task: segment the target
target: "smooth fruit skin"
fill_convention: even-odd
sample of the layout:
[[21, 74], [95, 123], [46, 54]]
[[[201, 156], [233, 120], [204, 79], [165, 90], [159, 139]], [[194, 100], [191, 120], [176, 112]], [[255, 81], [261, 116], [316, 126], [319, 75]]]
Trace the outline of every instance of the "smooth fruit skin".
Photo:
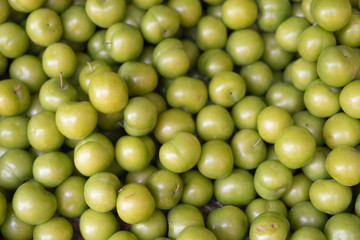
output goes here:
[[321, 179], [329, 179], [331, 178], [328, 172], [327, 173], [325, 162], [326, 162], [326, 158], [328, 154], [331, 150], [327, 147], [317, 147], [317, 148], [313, 157], [307, 164], [302, 167], [302, 171], [310, 180], [315, 181]]
[[224, 141], [220, 140], [212, 140], [204, 143], [202, 146], [200, 158], [197, 164], [197, 167], [201, 174], [211, 179], [218, 179], [223, 178], [229, 175], [233, 168], [234, 163], [234, 159], [232, 151], [230, 145]]
[[168, 224], [168, 237], [172, 239], [177, 239], [180, 233], [185, 229], [190, 226], [205, 226], [204, 219], [199, 209], [192, 205], [188, 204], [179, 204], [173, 208], [169, 211], [167, 216]]
[[124, 222], [131, 224], [136, 224], [148, 220], [152, 215], [155, 209], [155, 202], [154, 198], [147, 187], [141, 184], [135, 183], [130, 183], [125, 185], [125, 186], [121, 188], [117, 198], [116, 209], [119, 216]]
[[360, 42], [359, 37], [360, 37], [359, 33], [359, 29], [360, 25], [359, 26], [360, 14], [357, 12], [352, 12], [351, 17], [348, 23], [340, 30], [336, 32], [336, 36], [339, 43], [343, 45], [346, 45], [350, 47], [358, 47], [360, 46]]
[[249, 27], [255, 22], [258, 14], [258, 8], [255, 2], [250, 0], [241, 1], [231, 0], [229, 1], [225, 1], [222, 6], [221, 13], [222, 19], [226, 26], [230, 28], [231, 29], [236, 30]]
[[116, 218], [112, 212], [106, 212], [102, 213], [91, 209], [88, 209], [81, 215], [79, 224], [80, 232], [84, 239], [91, 240], [105, 240], [111, 237], [119, 228], [118, 223]]
[[244, 206], [250, 203], [256, 196], [256, 192], [254, 186], [254, 176], [249, 171], [241, 169], [234, 169], [229, 175], [223, 178], [215, 180], [214, 185], [214, 195], [217, 200], [223, 204], [227, 204], [238, 205]]
[[20, 114], [24, 112], [29, 107], [30, 101], [31, 95], [30, 97], [30, 92], [26, 85], [19, 80], [11, 79], [5, 79], [0, 82], [0, 115], [7, 116], [12, 116]]
[[328, 219], [328, 214], [325, 213], [320, 211], [321, 210], [316, 209], [310, 201], [303, 201], [296, 204], [288, 210], [288, 217], [290, 224], [291, 230], [294, 231], [304, 227], [313, 227], [318, 229], [323, 230], [326, 223]]
[[157, 209], [156, 208], [152, 216], [146, 221], [136, 224], [132, 224], [130, 230], [137, 238], [142, 239], [156, 239], [156, 238], [165, 236], [167, 232], [167, 220], [165, 215], [161, 210]]
[[281, 163], [282, 163], [287, 167], [293, 169], [300, 168], [310, 161], [314, 154], [316, 149], [316, 142], [312, 134], [305, 127], [295, 126], [290, 126], [282, 130], [279, 135], [275, 141], [275, 151]]
[[240, 74], [245, 81], [246, 85], [246, 93], [253, 95], [259, 96], [264, 95], [272, 84], [274, 79], [272, 71], [268, 64], [267, 64], [262, 61], [258, 61], [256, 62], [245, 66], [240, 70]]
[[23, 184], [15, 191], [12, 202], [15, 214], [18, 218], [26, 223], [34, 225], [40, 224], [45, 222], [51, 218], [56, 211], [57, 203], [56, 198], [54, 194], [46, 190], [40, 183], [33, 181], [28, 181]]
[[74, 163], [77, 170], [82, 174], [86, 176], [90, 176], [96, 173], [104, 171], [109, 167], [114, 159], [114, 147], [110, 140], [104, 135], [95, 131], [77, 143], [74, 149]]
[[340, 104], [339, 100], [340, 88], [332, 87], [328, 85], [319, 79], [312, 81], [305, 90], [304, 95], [304, 103], [308, 111], [315, 116], [320, 118], [324, 118], [332, 116], [340, 110]]
[[69, 156], [62, 152], [56, 151], [45, 153], [36, 158], [33, 165], [33, 175], [34, 179], [45, 187], [50, 188], [56, 187], [59, 185], [71, 175], [74, 169], [74, 165], [72, 160]]
[[195, 122], [190, 113], [178, 108], [170, 108], [159, 115], [156, 125], [154, 129], [154, 135], [157, 141], [163, 143], [171, 139], [172, 136], [178, 132], [183, 131], [191, 133], [195, 133]]
[[346, 113], [351, 117], [359, 119], [360, 117], [360, 96], [358, 93], [360, 90], [360, 80], [354, 80], [343, 87], [340, 93], [339, 99], [342, 110]]
[[138, 238], [132, 233], [126, 230], [121, 230], [123, 231], [118, 231], [116, 232], [107, 239], [109, 240], [138, 240]]
[[316, 62], [322, 51], [328, 47], [332, 46], [336, 46], [336, 39], [334, 34], [323, 29], [319, 26], [315, 25], [314, 26], [310, 26], [303, 31], [300, 35], [297, 42], [297, 46], [298, 52], [302, 58], [308, 61]]
[[12, 79], [16, 79], [22, 81], [29, 89], [32, 94], [38, 92], [43, 83], [49, 79], [45, 74], [42, 68], [42, 64], [40, 58], [32, 55], [24, 55], [17, 58], [11, 63], [9, 70], [10, 76]]
[[353, 214], [349, 213], [339, 213], [339, 214], [332, 216], [328, 221], [325, 226], [324, 231], [328, 240], [334, 240], [339, 238], [340, 236], [345, 239], [354, 240], [360, 238], [360, 218], [357, 216]]
[[360, 57], [351, 47], [344, 45], [337, 45], [339, 46], [330, 47], [324, 50], [320, 55], [318, 59], [317, 65], [317, 69], [319, 77], [322, 81], [331, 86], [336, 87], [342, 87], [346, 85], [356, 78], [359, 72], [360, 68]]
[[228, 38], [227, 33], [227, 29], [224, 23], [219, 19], [215, 17], [211, 16], [203, 16], [199, 21], [197, 25], [196, 39], [196, 43], [200, 49], [204, 51], [210, 49], [216, 48], [220, 49], [224, 47], [226, 44]]
[[2, 225], [5, 219], [7, 211], [7, 200], [2, 192], [1, 194], [0, 192], [0, 225]]
[[208, 99], [208, 91], [206, 85], [201, 80], [189, 77], [183, 76], [175, 79], [171, 82], [166, 92], [166, 99], [169, 105], [174, 108], [181, 108], [191, 113], [197, 113], [205, 106]]
[[176, 206], [180, 200], [183, 192], [183, 183], [181, 177], [177, 174], [170, 171], [163, 169], [165, 170], [159, 170], [153, 173], [148, 179], [146, 183], [147, 187], [150, 191], [155, 200], [156, 207], [157, 209], [166, 210], [170, 209]]
[[119, 138], [116, 143], [115, 150], [115, 154], [116, 160], [120, 167], [129, 172], [139, 171], [143, 170], [147, 167], [154, 156], [155, 151], [154, 150], [155, 148], [154, 143], [151, 138], [147, 137], [138, 137], [125, 135]]
[[310, 26], [309, 22], [304, 18], [300, 17], [291, 17], [286, 20], [280, 24], [276, 31], [275, 36], [278, 43], [280, 47], [287, 51], [292, 52], [296, 52], [297, 50], [297, 41], [299, 36], [303, 30], [309, 26]]
[[290, 126], [294, 124], [293, 120], [290, 114], [285, 110], [279, 107], [275, 106], [268, 106], [263, 108], [259, 114], [257, 120], [257, 128], [259, 134], [263, 140], [269, 143], [275, 143], [275, 142], [281, 131], [285, 128]]
[[24, 182], [31, 179], [33, 177], [32, 170], [34, 160], [34, 156], [29, 152], [25, 150], [21, 149], [14, 149], [8, 150], [0, 157], [0, 187], [1, 187], [7, 190], [16, 190]]
[[12, 206], [12, 203], [8, 203], [10, 204], [7, 204], [6, 215], [4, 221], [0, 227], [0, 230], [3, 237], [7, 239], [30, 239], [33, 235], [33, 233], [34, 225], [28, 224], [20, 220], [15, 213]]
[[182, 203], [189, 204], [193, 205], [197, 207], [203, 206], [205, 204], [210, 201], [214, 190], [212, 181], [204, 176], [197, 170], [191, 170], [182, 174], [181, 177], [183, 181], [183, 192], [181, 200]]
[[239, 208], [231, 205], [228, 205], [221, 208], [216, 209], [211, 212], [208, 217], [206, 223], [207, 228], [213, 232], [216, 236], [218, 240], [235, 239], [242, 239], [246, 235], [248, 228], [248, 221], [246, 216], [244, 212]]
[[64, 141], [64, 137], [57, 128], [55, 118], [55, 113], [44, 111], [33, 116], [30, 120], [28, 125], [27, 134], [31, 146], [41, 151], [47, 152], [56, 150], [60, 148]]
[[74, 51], [69, 45], [60, 42], [56, 42], [48, 46], [45, 50], [42, 57], [42, 61], [44, 72], [51, 78], [58, 78], [61, 71], [63, 78], [68, 78], [72, 76], [75, 72], [76, 68], [76, 56]]
[[168, 38], [163, 40], [158, 44], [155, 47], [153, 52], [152, 57], [153, 62], [156, 69], [160, 75], [166, 78], [174, 78], [179, 77], [185, 74], [189, 70], [190, 66], [190, 60], [189, 56], [186, 51], [183, 42], [178, 39], [174, 38]]
[[189, 28], [194, 27], [198, 22], [201, 17], [202, 13], [202, 8], [201, 1], [199, 0], [171, 0], [167, 2], [167, 5], [171, 8], [177, 11], [180, 17], [180, 23], [182, 27]]
[[73, 228], [70, 222], [66, 219], [62, 217], [54, 217], [52, 218], [46, 222], [35, 226], [33, 234], [33, 238], [41, 240], [47, 238], [58, 240], [62, 239], [64, 240], [68, 240], [72, 239], [73, 235]]
[[179, 29], [180, 25], [180, 16], [176, 11], [169, 7], [165, 5], [155, 5], [150, 7], [145, 14], [142, 19], [140, 27], [143, 36], [145, 40], [152, 44], [156, 44], [166, 38], [174, 37]]
[[45, 0], [41, 0], [29, 1], [31, 2], [24, 0], [8, 0], [10, 7], [17, 11], [24, 13], [32, 12], [32, 11], [37, 9], [38, 8], [43, 4]]
[[2, 13], [0, 15], [0, 24], [4, 23], [8, 18], [10, 14], [10, 8], [7, 0], [4, 0], [0, 1], [0, 6], [2, 10]]
[[282, 201], [288, 206], [291, 207], [300, 202], [309, 200], [309, 190], [312, 183], [312, 181], [304, 174], [303, 173], [299, 173], [293, 177], [293, 179], [291, 187], [286, 191], [282, 197]]
[[238, 129], [257, 129], [257, 120], [258, 116], [262, 109], [266, 107], [266, 105], [263, 100], [259, 97], [255, 96], [246, 96], [240, 100], [236, 103], [234, 105], [231, 110], [231, 114], [234, 121], [235, 125]]
[[255, 172], [254, 177], [254, 186], [257, 193], [262, 197], [267, 200], [272, 200], [277, 199], [283, 196], [287, 190], [291, 187], [291, 184], [293, 180], [293, 176], [291, 170], [283, 165], [280, 161], [276, 160], [266, 160], [259, 165]]
[[100, 172], [92, 175], [87, 180], [84, 186], [84, 198], [87, 205], [92, 209], [99, 212], [106, 212], [110, 211], [115, 208], [116, 205], [117, 193], [121, 186], [122, 185], [120, 181], [117, 176], [109, 172]]
[[331, 214], [336, 214], [341, 212], [345, 210], [349, 205], [352, 199], [352, 195], [351, 188], [347, 186], [342, 185], [334, 180], [322, 179], [316, 181], [312, 184], [310, 188], [309, 193], [310, 200], [314, 206], [314, 207], [323, 212]]
[[133, 60], [140, 56], [143, 49], [144, 42], [143, 37], [138, 29], [132, 26], [128, 25], [124, 23], [115, 23], [109, 27], [106, 33], [105, 38], [106, 46], [112, 57], [115, 61], [122, 63], [128, 61]]
[[41, 87], [39, 91], [39, 99], [41, 106], [44, 110], [52, 112], [56, 112], [56, 111], [60, 105], [66, 102], [77, 101], [78, 97], [78, 92], [74, 86], [66, 79], [53, 78], [46, 81]]
[[30, 13], [27, 19], [26, 24], [26, 31], [29, 37], [32, 41], [38, 45], [43, 46], [47, 46], [59, 41], [63, 34], [63, 28], [61, 20], [58, 14], [54, 11], [50, 9], [46, 8], [40, 8]]
[[234, 164], [238, 167], [249, 170], [254, 169], [262, 162], [266, 159], [267, 152], [267, 148], [264, 141], [261, 138], [257, 131], [252, 129], [242, 129], [234, 134], [231, 140], [231, 146], [232, 152], [234, 156]]
[[201, 150], [201, 146], [199, 141], [193, 134], [186, 132], [178, 132], [168, 141], [163, 144], [160, 148], [159, 153], [159, 158], [163, 166], [167, 169], [174, 172], [178, 173], [182, 173], [187, 171], [194, 167], [198, 162], [200, 158]]
[[89, 98], [92, 104], [99, 112], [106, 113], [114, 113], [123, 110], [128, 102], [129, 97], [128, 94], [128, 89], [124, 80], [117, 74], [113, 72], [104, 72], [96, 75], [91, 78], [89, 84], [88, 92]]
[[260, 59], [264, 52], [264, 41], [260, 34], [254, 30], [250, 29], [245, 29], [241, 30], [237, 30], [231, 33], [226, 44], [226, 51], [231, 57], [234, 63], [238, 65], [245, 65], [253, 63]]
[[28, 127], [29, 120], [26, 116], [16, 115], [18, 116], [8, 117], [1, 120], [0, 121], [0, 145], [7, 148], [12, 149], [20, 148], [25, 149], [29, 147], [29, 140], [26, 134]]
[[290, 225], [287, 219], [282, 215], [280, 213], [268, 211], [261, 214], [254, 220], [250, 227], [249, 234], [250, 240], [283, 240], [287, 239], [288, 233], [289, 235]]
[[157, 120], [157, 112], [155, 104], [146, 98], [141, 96], [137, 97], [134, 97], [130, 99], [124, 109], [124, 128], [127, 134], [134, 136], [144, 136], [150, 133], [155, 127]]
[[142, 62], [134, 61], [128, 61], [121, 65], [117, 73], [125, 80], [128, 90], [130, 96], [138, 95], [142, 95], [150, 93], [154, 91], [158, 84], [158, 74], [153, 66]]
[[288, 214], [286, 205], [280, 200], [279, 199], [273, 200], [266, 200], [262, 198], [256, 198], [247, 205], [245, 211], [249, 224], [249, 225], [254, 221], [256, 217], [263, 213], [268, 211], [277, 212], [281, 214], [286, 217], [287, 217]]
[[80, 217], [81, 215], [88, 207], [85, 201], [84, 194], [84, 186], [86, 182], [85, 178], [81, 176], [71, 176], [66, 179], [63, 183], [58, 186], [55, 191], [55, 195], [57, 200], [57, 211], [66, 217], [71, 218], [76, 217]]
[[260, 15], [259, 16], [257, 20], [260, 29], [265, 32], [275, 32], [277, 28], [284, 20], [288, 18], [290, 14], [291, 6], [289, 2], [285, 0], [262, 0], [258, 1], [258, 7]]
[[86, 11], [86, 13], [93, 23], [102, 28], [106, 28], [110, 27], [113, 23], [119, 22], [125, 17], [126, 11], [126, 1], [124, 0], [114, 0], [106, 1], [92, 0], [88, 0], [90, 1], [86, 1], [85, 7]]
[[234, 122], [229, 111], [224, 107], [214, 104], [210, 104], [212, 105], [208, 105], [201, 109], [196, 117], [196, 126], [197, 132], [202, 140], [206, 141], [215, 140], [226, 140], [230, 138], [233, 133], [235, 127]]
[[27, 35], [25, 30], [19, 25], [15, 23], [11, 22], [5, 22], [0, 25], [0, 51], [5, 57], [13, 59], [19, 57], [25, 53], [29, 46], [29, 42], [30, 42], [29, 38]]
[[320, 230], [316, 228], [310, 227], [304, 227], [297, 230], [291, 235], [290, 240], [299, 240], [303, 239], [314, 240], [325, 240], [327, 239], [324, 233]]
[[342, 29], [347, 23], [350, 19], [352, 10], [352, 7], [349, 0], [312, 0], [310, 7], [310, 11], [312, 16], [317, 23], [325, 30], [333, 32]]
[[65, 137], [73, 139], [81, 139], [87, 136], [95, 129], [97, 122], [98, 118], [98, 114], [94, 107], [89, 102], [84, 101], [80, 102], [71, 102], [62, 104], [56, 111], [56, 124], [59, 130]]
[[360, 183], [360, 152], [356, 149], [352, 147], [343, 145], [334, 148], [326, 157], [326, 169], [332, 178], [341, 184], [347, 186], [354, 186]]
[[227, 107], [231, 107], [237, 102], [245, 96], [246, 88], [246, 84], [244, 79], [239, 74], [232, 72], [221, 72], [214, 75], [214, 77], [210, 81], [208, 88], [209, 94], [210, 99], [215, 103], [222, 106]]
[[193, 238], [201, 240], [215, 240], [217, 239], [214, 233], [213, 233], [209, 230], [206, 228], [202, 226], [189, 226], [182, 231], [177, 238], [179, 240], [185, 240]]
[[360, 142], [360, 123], [359, 119], [353, 118], [344, 113], [345, 112], [340, 112], [333, 115], [326, 120], [323, 129], [323, 135], [325, 142], [328, 147], [332, 149], [336, 147], [344, 145], [354, 147]]

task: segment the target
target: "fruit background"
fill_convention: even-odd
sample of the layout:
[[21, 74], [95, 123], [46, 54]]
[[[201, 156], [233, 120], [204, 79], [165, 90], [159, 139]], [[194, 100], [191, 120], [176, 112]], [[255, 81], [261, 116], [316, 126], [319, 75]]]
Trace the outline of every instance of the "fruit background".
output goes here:
[[289, 240], [360, 240], [360, 0], [0, 0], [0, 239], [47, 239], [126, 240], [147, 239], [210, 240], [263, 239]]

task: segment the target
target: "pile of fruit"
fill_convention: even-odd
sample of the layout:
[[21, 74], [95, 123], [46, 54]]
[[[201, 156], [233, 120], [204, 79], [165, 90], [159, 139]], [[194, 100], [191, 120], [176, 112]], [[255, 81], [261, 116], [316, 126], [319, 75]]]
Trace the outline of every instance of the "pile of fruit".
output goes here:
[[301, 240], [360, 240], [360, 0], [0, 0], [0, 238], [10, 240], [43, 239], [130, 240], [143, 239], [214, 240]]

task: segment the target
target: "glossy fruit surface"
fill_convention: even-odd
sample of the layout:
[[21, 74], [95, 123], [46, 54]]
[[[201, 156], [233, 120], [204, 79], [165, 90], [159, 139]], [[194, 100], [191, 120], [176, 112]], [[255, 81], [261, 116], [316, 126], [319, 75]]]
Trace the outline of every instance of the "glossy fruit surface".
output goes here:
[[34, 225], [43, 223], [50, 219], [56, 211], [57, 203], [55, 196], [50, 192], [45, 189], [40, 183], [33, 181], [28, 181], [20, 186], [16, 191], [14, 195], [13, 201], [13, 208], [15, 213], [18, 218], [26, 223]]
[[136, 224], [148, 220], [152, 215], [155, 209], [155, 201], [148, 188], [143, 185], [135, 183], [130, 183], [121, 188], [117, 198], [116, 207], [117, 212], [120, 218], [124, 221], [130, 224]]

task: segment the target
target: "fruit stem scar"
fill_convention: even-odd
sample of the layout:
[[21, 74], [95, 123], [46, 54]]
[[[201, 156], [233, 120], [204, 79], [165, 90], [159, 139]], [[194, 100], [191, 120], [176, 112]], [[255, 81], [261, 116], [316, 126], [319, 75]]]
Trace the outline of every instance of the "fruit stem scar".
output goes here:
[[261, 142], [261, 140], [263, 139], [259, 138], [256, 143], [251, 146], [252, 149], [255, 149], [257, 145]]
[[278, 228], [277, 224], [273, 223], [271, 225], [276, 231]]
[[93, 69], [91, 64], [88, 60], [86, 63], [89, 67], [90, 71], [93, 72]]
[[259, 232], [264, 232], [265, 230], [265, 228], [263, 224], [262, 224], [258, 226], [257, 225], [256, 230]]

